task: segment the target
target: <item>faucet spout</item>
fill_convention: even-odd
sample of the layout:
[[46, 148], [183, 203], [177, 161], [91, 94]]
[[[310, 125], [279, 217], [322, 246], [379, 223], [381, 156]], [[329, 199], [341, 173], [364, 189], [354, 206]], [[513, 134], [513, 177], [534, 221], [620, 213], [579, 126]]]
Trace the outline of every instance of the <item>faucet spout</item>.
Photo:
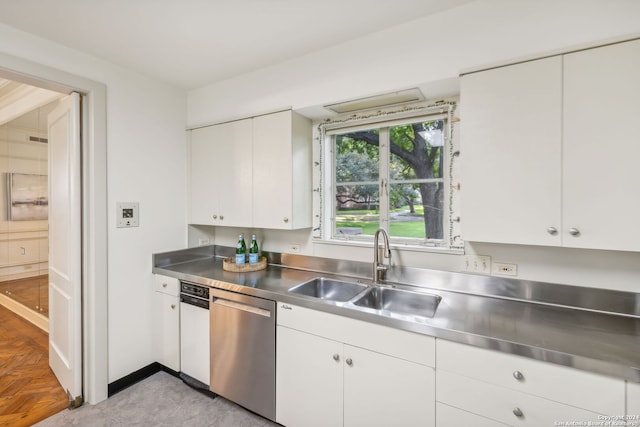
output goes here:
[[391, 259], [391, 253], [389, 243], [389, 237], [385, 229], [380, 228], [375, 232], [374, 239], [374, 248], [373, 269], [372, 273], [373, 283], [377, 284], [385, 280], [385, 273], [390, 268], [390, 264], [381, 263], [380, 258], [379, 237], [382, 233], [383, 241], [383, 252], [384, 250], [383, 258]]

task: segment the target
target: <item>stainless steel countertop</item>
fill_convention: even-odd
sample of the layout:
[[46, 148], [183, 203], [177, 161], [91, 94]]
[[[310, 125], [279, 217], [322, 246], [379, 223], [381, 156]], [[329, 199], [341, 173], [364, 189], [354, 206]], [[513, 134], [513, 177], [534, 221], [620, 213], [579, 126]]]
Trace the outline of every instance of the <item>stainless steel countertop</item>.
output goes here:
[[[350, 274], [344, 275], [269, 264], [266, 270], [247, 273], [231, 273], [223, 270], [221, 257], [214, 257], [211, 249], [194, 249], [154, 255], [153, 273], [169, 276], [177, 279], [310, 308], [449, 340], [621, 378], [640, 383], [640, 319], [634, 313], [621, 315], [603, 311], [527, 301], [511, 297], [477, 295], [463, 289], [446, 289], [439, 283], [437, 287], [396, 284], [398, 288], [438, 294], [442, 299], [433, 317], [393, 315], [382, 315], [374, 312], [353, 309], [352, 304], [331, 302], [287, 292], [293, 286], [319, 276], [340, 278], [370, 284], [370, 280]], [[449, 272], [455, 283], [466, 280], [473, 281], [477, 276]], [[629, 299], [628, 295], [615, 295], [625, 301]], [[608, 292], [597, 289], [596, 293]]]

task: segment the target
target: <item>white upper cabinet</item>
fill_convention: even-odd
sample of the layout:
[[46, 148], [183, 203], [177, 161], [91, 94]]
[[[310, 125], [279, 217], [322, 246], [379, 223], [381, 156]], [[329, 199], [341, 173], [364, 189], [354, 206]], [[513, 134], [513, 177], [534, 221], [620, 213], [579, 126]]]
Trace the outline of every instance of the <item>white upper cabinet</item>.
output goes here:
[[640, 217], [640, 198], [636, 197], [640, 171], [636, 164], [640, 151], [635, 123], [640, 107], [636, 100], [640, 95], [640, 42], [636, 40], [464, 75], [461, 80], [461, 112], [463, 235], [465, 240], [476, 241], [616, 250], [640, 251], [640, 227], [635, 226], [635, 219]]
[[311, 207], [312, 181], [311, 154], [311, 124], [309, 120], [290, 111], [284, 111], [277, 113], [255, 117], [253, 123], [253, 226], [259, 228], [282, 229], [296, 229], [310, 227], [312, 218]]
[[547, 233], [547, 227], [561, 227], [561, 86], [562, 66], [560, 56], [490, 70], [463, 76], [461, 81], [462, 220], [464, 240], [507, 243], [523, 243], [541, 245], [560, 245], [560, 235]]
[[252, 209], [252, 182], [251, 178], [252, 162], [251, 157], [252, 137], [252, 119], [247, 119], [191, 130], [190, 202], [192, 224], [235, 226], [251, 225]]
[[[638, 162], [640, 155], [640, 134], [638, 130], [640, 111], [640, 40], [628, 42], [569, 54], [564, 56], [563, 195], [563, 206], [564, 246], [599, 249], [613, 249], [631, 251], [640, 251], [640, 228], [637, 222], [640, 217], [640, 169]], [[577, 234], [569, 234], [574, 228]]]
[[190, 161], [190, 224], [285, 229], [305, 228], [311, 225], [311, 122], [289, 110], [276, 113], [191, 130]]

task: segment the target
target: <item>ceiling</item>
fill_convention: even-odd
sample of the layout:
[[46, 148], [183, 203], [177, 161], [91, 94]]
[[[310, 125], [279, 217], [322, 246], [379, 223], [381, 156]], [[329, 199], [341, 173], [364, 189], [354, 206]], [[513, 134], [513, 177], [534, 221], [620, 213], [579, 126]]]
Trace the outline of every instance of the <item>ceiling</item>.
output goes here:
[[33, 117], [24, 117], [24, 115], [38, 109], [59, 99], [64, 94], [0, 78], [0, 126], [13, 121], [22, 117], [26, 123], [36, 123], [35, 127], [37, 127], [41, 130], [46, 129], [46, 120], [33, 120]]
[[0, 23], [34, 34], [188, 90], [200, 87], [354, 39], [378, 31], [467, 3], [474, 0], [173, 0], [0, 0]]

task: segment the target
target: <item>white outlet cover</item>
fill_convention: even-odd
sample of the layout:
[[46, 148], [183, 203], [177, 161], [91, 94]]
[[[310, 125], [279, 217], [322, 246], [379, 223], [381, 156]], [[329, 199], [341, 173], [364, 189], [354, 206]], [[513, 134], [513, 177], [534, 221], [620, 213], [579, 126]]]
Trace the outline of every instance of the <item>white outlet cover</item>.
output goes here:
[[117, 202], [117, 227], [122, 228], [139, 227], [139, 202]]

